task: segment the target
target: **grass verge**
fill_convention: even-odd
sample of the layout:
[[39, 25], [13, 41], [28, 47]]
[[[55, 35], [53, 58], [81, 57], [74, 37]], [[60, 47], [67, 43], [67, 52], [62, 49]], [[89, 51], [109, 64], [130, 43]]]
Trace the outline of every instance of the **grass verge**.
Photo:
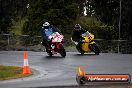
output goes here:
[[32, 75], [32, 73], [30, 74], [22, 74], [23, 67], [22, 69], [22, 67], [14, 66], [6, 66], [0, 65], [0, 81], [5, 80], [13, 79], [20, 78], [27, 77], [31, 75]]

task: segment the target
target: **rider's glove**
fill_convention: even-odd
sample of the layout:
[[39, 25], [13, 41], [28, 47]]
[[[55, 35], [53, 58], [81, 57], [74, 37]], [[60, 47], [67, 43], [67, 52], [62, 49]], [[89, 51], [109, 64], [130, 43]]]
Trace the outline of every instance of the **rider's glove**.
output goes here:
[[51, 40], [52, 38], [52, 36], [49, 36], [48, 39]]
[[76, 46], [77, 44], [78, 46], [78, 42], [74, 42]]
[[85, 40], [82, 40], [82, 42], [85, 42]]
[[57, 31], [56, 33], [55, 31], [56, 35], [60, 35]]
[[51, 41], [51, 39], [46, 40], [49, 41]]

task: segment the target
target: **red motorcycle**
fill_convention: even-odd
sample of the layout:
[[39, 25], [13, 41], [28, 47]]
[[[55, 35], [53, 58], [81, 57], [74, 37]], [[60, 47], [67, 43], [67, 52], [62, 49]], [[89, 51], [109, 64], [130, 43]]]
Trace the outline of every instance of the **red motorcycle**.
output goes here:
[[51, 40], [51, 42], [46, 51], [47, 52], [49, 56], [51, 56], [55, 54], [59, 54], [58, 53], [63, 57], [67, 56], [66, 55], [66, 52], [63, 46], [64, 40], [64, 36], [59, 34], [60, 33], [56, 32], [54, 33], [50, 36], [49, 37]]

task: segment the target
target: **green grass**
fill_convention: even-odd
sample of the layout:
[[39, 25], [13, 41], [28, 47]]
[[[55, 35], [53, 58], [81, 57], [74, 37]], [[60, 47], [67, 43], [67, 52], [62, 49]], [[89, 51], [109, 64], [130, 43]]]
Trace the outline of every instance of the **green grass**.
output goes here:
[[33, 74], [22, 74], [22, 70], [23, 68], [22, 67], [14, 66], [6, 66], [0, 65], [0, 80], [6, 80], [20, 78], [27, 77], [31, 75]]

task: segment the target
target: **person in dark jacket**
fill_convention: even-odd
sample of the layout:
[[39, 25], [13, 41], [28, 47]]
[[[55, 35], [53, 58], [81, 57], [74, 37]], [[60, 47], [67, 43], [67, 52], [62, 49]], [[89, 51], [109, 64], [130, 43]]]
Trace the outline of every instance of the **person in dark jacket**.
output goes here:
[[41, 29], [42, 39], [43, 37], [42, 45], [46, 47], [47, 49], [48, 45], [50, 45], [51, 38], [49, 37], [55, 32], [59, 34], [60, 31], [58, 29], [51, 25], [50, 24], [49, 22], [45, 22], [42, 27]]
[[76, 45], [77, 50], [83, 52], [82, 47], [82, 42], [80, 41], [84, 41], [83, 40], [82, 34], [84, 33], [87, 33], [89, 37], [89, 32], [83, 29], [80, 24], [76, 24], [72, 32], [72, 36], [71, 39]]

